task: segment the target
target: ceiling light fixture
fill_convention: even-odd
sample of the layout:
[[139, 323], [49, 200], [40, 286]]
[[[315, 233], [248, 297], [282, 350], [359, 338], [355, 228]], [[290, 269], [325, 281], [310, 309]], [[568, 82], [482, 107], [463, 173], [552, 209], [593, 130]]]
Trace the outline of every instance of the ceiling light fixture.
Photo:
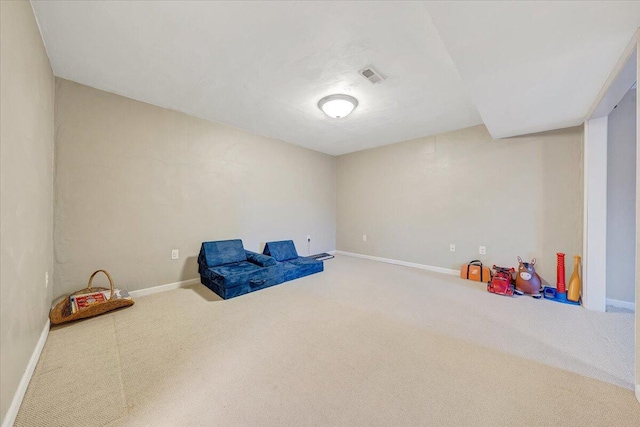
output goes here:
[[333, 94], [335, 95], [330, 95], [323, 98], [318, 102], [318, 106], [324, 113], [333, 118], [343, 118], [350, 114], [358, 105], [357, 99], [349, 95], [341, 94]]

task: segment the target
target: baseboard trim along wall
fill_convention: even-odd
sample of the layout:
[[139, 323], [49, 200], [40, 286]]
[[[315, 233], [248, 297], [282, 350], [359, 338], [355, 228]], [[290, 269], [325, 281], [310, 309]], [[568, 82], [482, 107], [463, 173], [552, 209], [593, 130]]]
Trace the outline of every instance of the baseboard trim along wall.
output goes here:
[[[14, 397], [1, 427], [8, 427], [13, 426], [23, 399], [32, 376], [38, 362], [50, 330], [50, 323], [48, 319], [30, 359], [24, 374], [15, 393]], [[128, 292], [134, 298], [186, 287], [199, 284], [201, 279], [197, 278], [141, 289]]]
[[454, 275], [459, 275], [459, 271], [445, 268], [415, 263], [392, 259], [360, 254], [354, 253], [338, 250], [334, 251], [337, 254], [354, 257], [370, 260], [403, 266], [425, 270], [437, 272], [445, 274]]
[[185, 287], [201, 283], [199, 278], [182, 281], [141, 289], [139, 290], [129, 291], [130, 296], [136, 298], [153, 294], [168, 291]]
[[610, 305], [614, 307], [635, 311], [635, 307], [636, 307], [635, 303], [619, 300], [607, 298], [606, 301], [606, 305], [608, 306]]
[[8, 427], [13, 426], [25, 394], [41, 354], [49, 333], [50, 327], [50, 321], [47, 319], [39, 339], [30, 358], [29, 362], [22, 377], [1, 427]]

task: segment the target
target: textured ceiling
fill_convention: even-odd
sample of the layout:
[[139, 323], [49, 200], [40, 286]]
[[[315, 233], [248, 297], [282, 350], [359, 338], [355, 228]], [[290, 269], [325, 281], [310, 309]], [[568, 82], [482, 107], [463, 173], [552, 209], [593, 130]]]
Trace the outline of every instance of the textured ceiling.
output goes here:
[[578, 125], [583, 122], [585, 116], [640, 23], [640, 2], [629, 1], [625, 2], [604, 1], [534, 2], [497, 1], [493, 2], [428, 2], [426, 6], [450, 55], [487, 127], [495, 139]]
[[[32, 1], [55, 75], [84, 84], [335, 155], [485, 123], [495, 138], [576, 125], [580, 123], [640, 21], [640, 3], [588, 2], [442, 2], [208, 2], [152, 1], [130, 2]], [[333, 93], [347, 93], [359, 99], [359, 107], [347, 118], [336, 120], [326, 117], [317, 107], [318, 99]], [[372, 63], [388, 79], [374, 86], [358, 74], [358, 70]]]
[[[395, 3], [391, 2], [352, 3], [332, 2], [88, 2], [33, 1], [34, 7], [55, 75], [84, 84], [289, 142], [335, 155], [479, 124], [482, 122], [433, 26], [423, 5], [418, 2]], [[348, 93], [359, 100], [359, 107], [348, 118], [337, 120], [328, 118], [316, 107], [320, 98], [333, 93]], [[375, 86], [359, 75], [357, 71], [372, 63], [388, 79]]]

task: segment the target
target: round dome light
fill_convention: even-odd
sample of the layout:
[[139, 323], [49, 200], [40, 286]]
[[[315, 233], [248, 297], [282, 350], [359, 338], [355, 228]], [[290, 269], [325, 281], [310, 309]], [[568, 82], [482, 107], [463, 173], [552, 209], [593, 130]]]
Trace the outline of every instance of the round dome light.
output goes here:
[[357, 99], [351, 96], [342, 94], [333, 94], [335, 95], [330, 95], [323, 98], [318, 102], [318, 106], [324, 113], [333, 118], [342, 118], [348, 115], [357, 107], [358, 103]]

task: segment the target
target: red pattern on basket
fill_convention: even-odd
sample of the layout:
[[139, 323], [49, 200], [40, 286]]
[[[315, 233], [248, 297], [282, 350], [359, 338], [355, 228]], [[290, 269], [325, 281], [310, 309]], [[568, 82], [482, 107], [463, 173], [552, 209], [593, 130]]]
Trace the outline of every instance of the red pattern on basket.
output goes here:
[[75, 296], [75, 300], [77, 305], [77, 310], [81, 310], [88, 307], [93, 304], [106, 301], [107, 300], [104, 294], [100, 292], [96, 292], [94, 293]]

